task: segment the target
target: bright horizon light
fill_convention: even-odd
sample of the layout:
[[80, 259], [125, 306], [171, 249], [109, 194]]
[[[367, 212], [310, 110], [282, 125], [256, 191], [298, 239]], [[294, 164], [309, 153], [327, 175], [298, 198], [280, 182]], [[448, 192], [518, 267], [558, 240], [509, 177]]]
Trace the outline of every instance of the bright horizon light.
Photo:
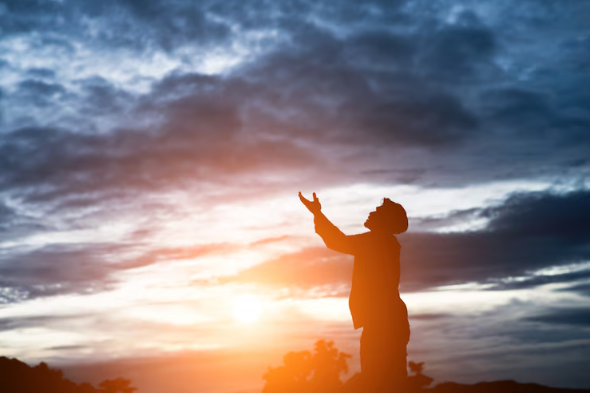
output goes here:
[[236, 321], [243, 324], [252, 324], [259, 320], [263, 312], [263, 304], [259, 298], [253, 295], [243, 295], [235, 298], [234, 302], [233, 311], [233, 315]]

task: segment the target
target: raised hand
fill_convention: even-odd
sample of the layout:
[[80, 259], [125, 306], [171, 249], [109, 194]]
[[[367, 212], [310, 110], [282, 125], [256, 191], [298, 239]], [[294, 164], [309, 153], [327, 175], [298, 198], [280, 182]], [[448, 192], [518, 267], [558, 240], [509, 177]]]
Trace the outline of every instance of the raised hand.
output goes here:
[[311, 213], [315, 214], [320, 212], [321, 210], [321, 205], [318, 198], [317, 199], [316, 193], [313, 193], [313, 201], [311, 201], [307, 200], [299, 191], [299, 197], [301, 201], [307, 208]]

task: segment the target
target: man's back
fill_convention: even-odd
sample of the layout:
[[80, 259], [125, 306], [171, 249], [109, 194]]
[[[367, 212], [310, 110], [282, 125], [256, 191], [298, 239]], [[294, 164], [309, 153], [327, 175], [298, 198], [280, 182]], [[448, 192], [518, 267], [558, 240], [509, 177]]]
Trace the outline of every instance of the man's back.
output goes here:
[[404, 305], [399, 296], [400, 262], [400, 244], [395, 236], [379, 232], [369, 232], [361, 234], [347, 236], [331, 223], [324, 215], [315, 215], [315, 229], [330, 249], [355, 256], [352, 280], [352, 287], [349, 302], [354, 328], [358, 329], [368, 323], [378, 324], [383, 323], [390, 324], [402, 320], [401, 316], [405, 315], [407, 323], [407, 312]]
[[352, 289], [350, 295], [349, 304], [354, 326], [356, 330], [366, 324], [375, 324], [396, 321], [402, 314], [405, 309], [399, 295], [400, 265], [400, 244], [395, 236], [372, 232], [357, 235], [357, 252], [354, 259], [354, 266], [352, 278]]

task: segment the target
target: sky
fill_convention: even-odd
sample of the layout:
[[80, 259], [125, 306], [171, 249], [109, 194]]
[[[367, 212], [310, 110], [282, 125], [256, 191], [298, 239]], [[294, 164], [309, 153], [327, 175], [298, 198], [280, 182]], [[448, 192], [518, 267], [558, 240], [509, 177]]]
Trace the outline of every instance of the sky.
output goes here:
[[409, 231], [401, 235], [401, 295], [408, 307], [412, 334], [407, 359], [425, 362], [425, 372], [437, 381], [473, 382], [509, 379], [560, 387], [589, 388], [590, 342], [589, 2], [583, 1], [338, 1], [14, 1], [0, 3], [0, 354], [33, 363], [45, 360], [80, 381], [109, 374], [128, 377], [143, 391], [258, 391], [267, 367], [282, 364], [282, 356], [292, 350], [311, 350], [318, 339], [334, 340], [339, 350], [352, 354], [349, 376], [359, 370], [358, 343], [361, 331], [353, 329], [347, 305], [353, 258], [328, 250], [314, 231], [312, 218], [296, 195], [317, 193], [325, 214], [347, 234], [362, 233], [365, 218], [386, 196], [403, 205], [410, 219]]

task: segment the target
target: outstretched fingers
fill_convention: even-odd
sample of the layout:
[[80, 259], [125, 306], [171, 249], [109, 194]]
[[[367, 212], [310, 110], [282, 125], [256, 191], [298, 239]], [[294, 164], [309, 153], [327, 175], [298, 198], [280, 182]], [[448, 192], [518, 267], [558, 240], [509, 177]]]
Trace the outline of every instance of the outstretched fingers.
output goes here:
[[305, 206], [309, 207], [309, 203], [310, 204], [312, 203], [304, 197], [301, 192], [299, 192], [299, 196], [300, 200]]
[[313, 201], [311, 201], [307, 199], [303, 196], [301, 192], [299, 192], [299, 197], [302, 203], [306, 206], [309, 211], [315, 214], [317, 212], [321, 209], [321, 205], [316, 195], [316, 193], [313, 193]]

